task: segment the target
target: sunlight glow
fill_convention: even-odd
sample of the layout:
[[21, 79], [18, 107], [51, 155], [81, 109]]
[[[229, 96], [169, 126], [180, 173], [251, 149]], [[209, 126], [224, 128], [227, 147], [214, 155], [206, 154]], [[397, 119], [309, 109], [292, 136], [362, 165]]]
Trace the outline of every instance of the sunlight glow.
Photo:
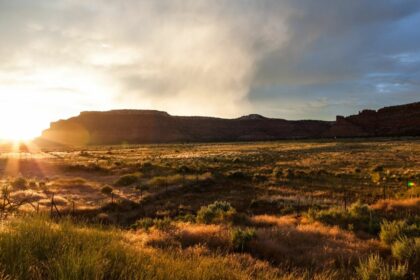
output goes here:
[[16, 107], [9, 103], [8, 105], [3, 107], [0, 113], [1, 122], [0, 127], [0, 139], [5, 140], [21, 141], [25, 141], [30, 140], [40, 135], [42, 131], [45, 127], [45, 123], [41, 115], [37, 114], [35, 111], [28, 108], [20, 108], [17, 105]]
[[[18, 79], [12, 83], [4, 84], [0, 84], [0, 140], [23, 141], [31, 140], [41, 135], [42, 131], [48, 128], [51, 122], [77, 115], [82, 111], [87, 110], [92, 110], [100, 108], [104, 110], [110, 109], [114, 105], [114, 101], [112, 89], [103, 78], [82, 69], [65, 68], [61, 69], [47, 69], [39, 70]], [[0, 71], [0, 81], [2, 76]]]

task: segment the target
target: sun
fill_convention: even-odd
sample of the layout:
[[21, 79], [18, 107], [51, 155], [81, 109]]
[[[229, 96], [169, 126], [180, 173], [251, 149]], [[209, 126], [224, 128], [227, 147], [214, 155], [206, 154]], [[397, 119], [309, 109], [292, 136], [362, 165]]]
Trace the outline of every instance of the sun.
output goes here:
[[0, 139], [3, 140], [11, 141], [16, 142], [26, 142], [34, 139], [40, 135], [39, 131], [38, 130], [33, 128], [30, 124], [24, 124], [17, 122], [13, 122], [14, 121], [11, 122], [5, 126], [6, 125], [1, 125], [0, 132]]
[[0, 140], [10, 141], [17, 142], [26, 142], [32, 140], [40, 135], [43, 129], [43, 123], [41, 118], [35, 112], [27, 110], [23, 111], [17, 110], [15, 106], [14, 108], [2, 108], [0, 115]]

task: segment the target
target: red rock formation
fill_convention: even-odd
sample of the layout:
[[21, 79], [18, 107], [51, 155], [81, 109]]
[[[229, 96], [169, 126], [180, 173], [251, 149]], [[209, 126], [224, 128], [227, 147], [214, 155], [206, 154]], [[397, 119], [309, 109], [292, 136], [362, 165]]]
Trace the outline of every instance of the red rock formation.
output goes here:
[[322, 136], [331, 137], [358, 137], [362, 136], [373, 137], [400, 136], [420, 136], [420, 102], [404, 105], [381, 108], [377, 111], [373, 110], [364, 110], [357, 115], [353, 115], [345, 118], [338, 116], [334, 125]]
[[50, 128], [44, 131], [40, 140], [64, 144], [84, 145], [89, 144], [153, 143], [186, 142], [244, 141], [331, 137], [362, 137], [385, 136], [420, 136], [420, 102], [406, 105], [383, 108], [377, 111], [365, 110], [356, 115], [345, 117], [338, 116], [335, 122], [305, 120], [301, 121], [291, 121], [267, 118], [255, 114], [234, 119], [228, 119], [205, 117], [191, 117], [171, 116], [165, 112], [148, 110], [120, 110], [104, 112], [84, 112], [76, 117], [52, 123]]

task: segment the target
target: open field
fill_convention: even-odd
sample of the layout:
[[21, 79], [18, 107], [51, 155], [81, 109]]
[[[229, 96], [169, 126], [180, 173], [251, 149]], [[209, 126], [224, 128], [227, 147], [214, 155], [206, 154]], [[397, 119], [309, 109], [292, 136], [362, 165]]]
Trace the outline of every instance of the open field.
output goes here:
[[[258, 142], [245, 143], [149, 145], [130, 145], [56, 149], [42, 149], [32, 146], [16, 148], [4, 147], [0, 153], [1, 191], [0, 212], [3, 222], [0, 232], [0, 279], [147, 279], [254, 279], [420, 279], [420, 141], [414, 138], [400, 140], [380, 139]], [[18, 266], [9, 257], [19, 258], [27, 256]], [[56, 264], [50, 260], [57, 257]], [[70, 258], [81, 260], [70, 262]]]

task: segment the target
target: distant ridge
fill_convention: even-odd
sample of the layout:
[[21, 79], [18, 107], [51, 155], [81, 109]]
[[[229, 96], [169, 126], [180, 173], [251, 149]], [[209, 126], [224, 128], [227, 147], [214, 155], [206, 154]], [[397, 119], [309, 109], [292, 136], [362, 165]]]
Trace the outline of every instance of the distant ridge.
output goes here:
[[51, 123], [50, 128], [44, 131], [37, 141], [70, 145], [91, 145], [133, 143], [160, 143], [238, 141], [252, 141], [286, 139], [323, 138], [346, 137], [420, 136], [420, 102], [403, 105], [387, 107], [377, 110], [364, 110], [355, 115], [346, 117], [338, 115], [335, 122], [310, 120], [292, 121], [281, 119], [267, 118], [257, 114], [252, 114], [233, 119], [206, 117], [173, 116], [163, 111], [147, 110], [117, 110], [101, 112], [92, 111], [88, 112], [83, 112], [78, 116], [72, 118]]
[[249, 115], [244, 116], [237, 118], [240, 120], [262, 120], [267, 119], [267, 118], [261, 115], [257, 114], [251, 114]]

